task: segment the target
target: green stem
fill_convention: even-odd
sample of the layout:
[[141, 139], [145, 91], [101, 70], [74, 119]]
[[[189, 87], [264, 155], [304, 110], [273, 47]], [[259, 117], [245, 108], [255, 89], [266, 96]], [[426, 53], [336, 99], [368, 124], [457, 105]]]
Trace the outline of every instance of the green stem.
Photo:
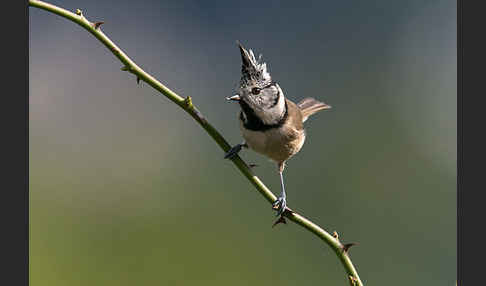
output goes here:
[[[92, 23], [85, 18], [79, 9], [74, 13], [48, 3], [36, 0], [29, 0], [29, 6], [36, 7], [58, 15], [74, 22], [80, 25], [92, 34], [112, 52], [124, 65], [122, 69], [136, 75], [138, 79], [142, 80], [157, 90], [192, 116], [197, 121], [226, 153], [231, 147], [221, 134], [206, 120], [193, 104], [190, 97], [183, 98], [178, 95], [142, 69], [134, 62], [117, 46], [103, 33], [99, 27], [103, 23]], [[297, 224], [302, 226], [319, 237], [333, 249], [342, 263], [348, 276], [351, 285], [361, 286], [363, 285], [356, 270], [353, 265], [345, 248], [338, 238], [331, 235], [321, 228], [309, 220], [297, 213], [293, 211], [291, 212], [285, 212], [285, 216]], [[250, 167], [238, 156], [235, 156], [232, 161], [242, 173], [255, 187], [269, 203], [273, 203], [277, 198], [252, 171]]]

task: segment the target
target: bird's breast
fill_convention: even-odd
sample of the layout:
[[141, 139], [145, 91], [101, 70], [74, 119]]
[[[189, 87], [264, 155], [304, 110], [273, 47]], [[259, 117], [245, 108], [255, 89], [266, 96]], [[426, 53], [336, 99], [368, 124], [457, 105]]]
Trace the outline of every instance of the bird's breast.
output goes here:
[[284, 124], [278, 128], [274, 128], [262, 131], [251, 130], [246, 128], [240, 119], [240, 127], [245, 141], [250, 148], [258, 153], [264, 155], [277, 162], [283, 162], [298, 152], [303, 146], [305, 139], [305, 130], [297, 130], [293, 128], [288, 124]]

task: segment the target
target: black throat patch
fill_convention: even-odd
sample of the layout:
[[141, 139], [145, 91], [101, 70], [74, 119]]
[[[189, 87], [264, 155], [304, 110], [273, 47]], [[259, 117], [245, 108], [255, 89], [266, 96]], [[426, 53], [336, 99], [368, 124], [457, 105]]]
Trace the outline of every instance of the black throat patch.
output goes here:
[[[254, 111], [244, 100], [240, 100], [239, 103], [241, 107], [242, 111], [240, 113], [240, 120], [242, 121], [245, 128], [254, 131], [266, 131], [270, 129], [277, 128], [281, 127], [288, 119], [288, 113], [287, 102], [285, 102], [285, 111], [281, 119], [277, 123], [273, 124], [266, 124], [256, 115]], [[245, 120], [246, 117], [246, 122]]]

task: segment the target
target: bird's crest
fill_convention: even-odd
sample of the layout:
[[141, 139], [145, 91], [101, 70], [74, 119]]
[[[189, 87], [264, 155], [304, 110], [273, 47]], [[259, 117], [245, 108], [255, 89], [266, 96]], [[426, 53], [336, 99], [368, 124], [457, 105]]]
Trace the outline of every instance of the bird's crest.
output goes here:
[[243, 47], [239, 41], [237, 41], [240, 51], [242, 59], [242, 76], [240, 82], [241, 86], [253, 85], [260, 86], [265, 86], [271, 83], [271, 77], [267, 70], [266, 62], [261, 62], [261, 54], [257, 61], [251, 49], [247, 50]]

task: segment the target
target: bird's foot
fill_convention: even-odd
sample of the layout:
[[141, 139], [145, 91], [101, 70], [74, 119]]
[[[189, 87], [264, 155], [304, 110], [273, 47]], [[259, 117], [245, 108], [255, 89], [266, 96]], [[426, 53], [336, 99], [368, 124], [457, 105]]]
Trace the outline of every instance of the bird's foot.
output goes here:
[[242, 144], [238, 144], [233, 147], [227, 152], [225, 153], [224, 158], [225, 159], [231, 159], [233, 158], [241, 151], [242, 147], [246, 147], [246, 144], [244, 143]]
[[276, 201], [272, 204], [272, 208], [277, 211], [277, 215], [276, 216], [282, 215], [286, 209], [286, 200], [285, 196], [279, 196]]

